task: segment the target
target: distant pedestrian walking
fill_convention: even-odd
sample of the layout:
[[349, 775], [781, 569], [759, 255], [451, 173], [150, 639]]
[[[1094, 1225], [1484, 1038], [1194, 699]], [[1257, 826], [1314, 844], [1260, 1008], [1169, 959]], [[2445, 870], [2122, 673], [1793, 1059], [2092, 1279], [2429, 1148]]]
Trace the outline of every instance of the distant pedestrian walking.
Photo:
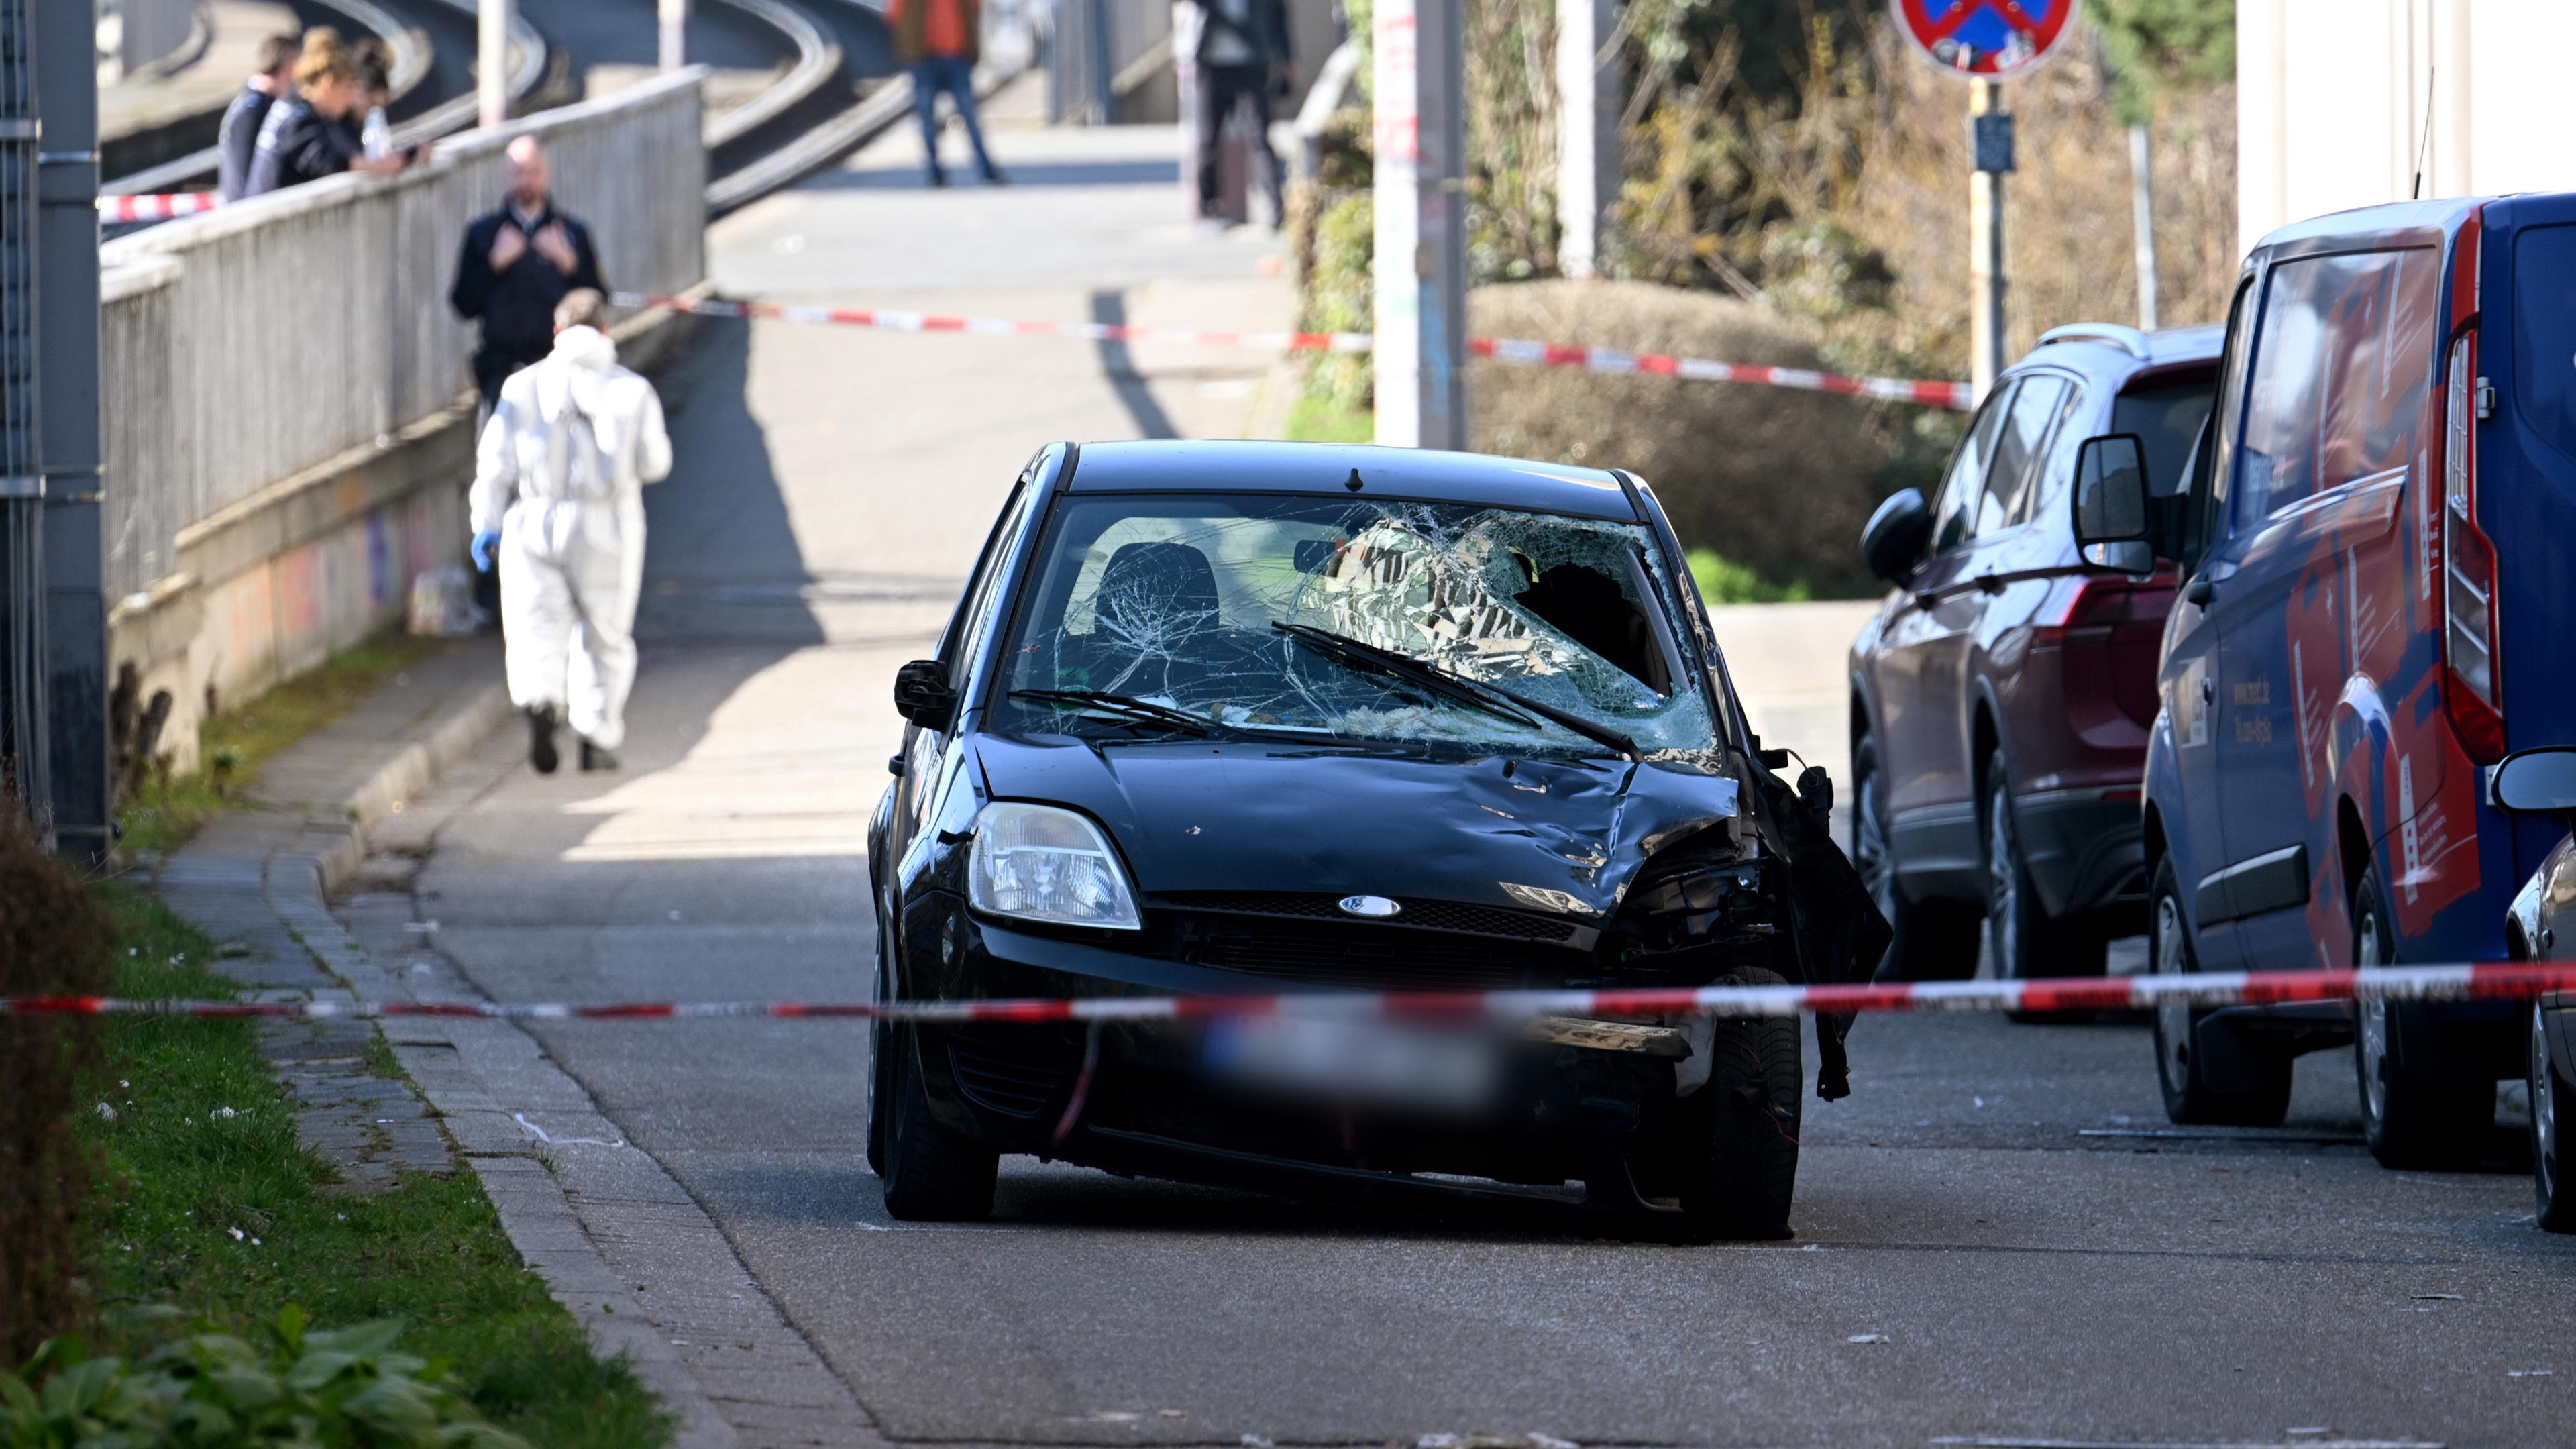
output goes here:
[[251, 76], [227, 108], [219, 124], [218, 194], [226, 202], [245, 197], [257, 142], [265, 120], [277, 100], [291, 91], [301, 44], [296, 36], [276, 33], [260, 41], [256, 54], [258, 72]]
[[1294, 90], [1295, 70], [1284, 0], [1190, 0], [1198, 21], [1193, 52], [1197, 64], [1196, 179], [1201, 216], [1216, 216], [1220, 201], [1220, 141], [1226, 120], [1241, 105], [1249, 107], [1253, 124], [1253, 158], [1268, 199], [1274, 228], [1283, 218], [1284, 166], [1269, 139], [1273, 86], [1284, 94]]
[[501, 574], [506, 675], [512, 701], [529, 722], [531, 763], [540, 774], [557, 769], [556, 729], [567, 723], [578, 737], [582, 770], [614, 769], [637, 660], [631, 635], [646, 543], [641, 488], [668, 475], [672, 454], [658, 397], [646, 379], [616, 364], [603, 295], [587, 288], [567, 294], [557, 308], [554, 346], [549, 356], [509, 377], [479, 441], [477, 470], [469, 501], [475, 562]]
[[259, 132], [246, 185], [246, 195], [263, 195], [351, 171], [388, 176], [404, 169], [416, 156], [410, 152], [370, 160], [364, 153], [357, 112], [363, 84], [355, 61], [331, 30], [320, 28], [308, 33], [294, 69], [295, 91], [271, 106]]
[[534, 136], [520, 136], [506, 150], [507, 197], [501, 209], [470, 222], [463, 237], [450, 304], [461, 318], [481, 321], [481, 341], [472, 366], [486, 408], [496, 401], [506, 377], [548, 355], [553, 346], [557, 306], [574, 290], [607, 291], [588, 230], [582, 222], [558, 211], [551, 200], [551, 162]]
[[924, 139], [927, 177], [931, 186], [946, 186], [947, 179], [939, 157], [938, 94], [946, 92], [967, 133], [981, 175], [988, 183], [1001, 184], [1006, 179], [991, 159], [981, 132], [971, 74], [980, 57], [980, 0], [891, 0], [886, 13], [892, 31], [896, 59], [910, 68], [915, 109]]

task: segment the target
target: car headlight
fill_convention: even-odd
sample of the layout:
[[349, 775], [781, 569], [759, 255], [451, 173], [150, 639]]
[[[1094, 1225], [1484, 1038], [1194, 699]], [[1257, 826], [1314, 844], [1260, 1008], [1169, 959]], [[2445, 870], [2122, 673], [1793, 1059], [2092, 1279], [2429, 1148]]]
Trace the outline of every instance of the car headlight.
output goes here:
[[1066, 925], [1129, 930], [1142, 929], [1135, 897], [1122, 866], [1102, 831], [1086, 816], [1060, 807], [1014, 802], [988, 804], [977, 816], [968, 865], [969, 901], [976, 910], [989, 914]]

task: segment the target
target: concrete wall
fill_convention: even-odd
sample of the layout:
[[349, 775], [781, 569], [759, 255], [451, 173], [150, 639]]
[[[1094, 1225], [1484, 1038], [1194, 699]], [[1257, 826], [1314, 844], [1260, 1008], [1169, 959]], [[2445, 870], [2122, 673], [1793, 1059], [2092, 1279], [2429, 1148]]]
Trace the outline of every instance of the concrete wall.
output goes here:
[[2421, 151], [2425, 197], [2576, 188], [2576, 149], [2568, 146], [2563, 70], [2576, 45], [2576, 4], [2566, 0], [2237, 0], [2241, 251], [2281, 224], [2326, 213], [2408, 197]]
[[[697, 71], [442, 144], [433, 164], [391, 179], [335, 178], [113, 242], [103, 253], [104, 493], [112, 666], [139, 674], [139, 701], [169, 691], [174, 709], [155, 750], [179, 769], [192, 768], [201, 716], [303, 670], [402, 616], [414, 575], [462, 559], [472, 452], [471, 329], [448, 310], [456, 245], [467, 220], [500, 200], [502, 149], [514, 134], [541, 133], [555, 160], [558, 202], [592, 226], [606, 277], [616, 287], [663, 294], [687, 291], [702, 278], [705, 169]], [[620, 328], [631, 362], [647, 362], [678, 333], [670, 318], [651, 313]]]

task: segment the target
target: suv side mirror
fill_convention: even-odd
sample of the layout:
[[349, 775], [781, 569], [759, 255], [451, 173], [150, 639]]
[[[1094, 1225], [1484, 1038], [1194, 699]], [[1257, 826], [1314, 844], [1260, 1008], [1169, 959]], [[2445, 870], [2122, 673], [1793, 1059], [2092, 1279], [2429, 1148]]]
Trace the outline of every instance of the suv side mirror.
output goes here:
[[2488, 802], [2496, 808], [2510, 812], [2560, 814], [2576, 813], [2576, 746], [2541, 746], [2514, 753], [2492, 768], [2488, 777]]
[[2134, 433], [2092, 437], [2082, 442], [2077, 456], [2073, 497], [2074, 533], [2086, 562], [2138, 576], [2152, 573], [2157, 559], [2150, 518], [2144, 443]]
[[1866, 524], [1859, 544], [1862, 561], [1873, 575], [1891, 584], [1902, 585], [1920, 566], [1931, 534], [1932, 520], [1930, 509], [1920, 489], [1906, 488], [1882, 501]]
[[944, 730], [951, 724], [957, 703], [955, 692], [948, 683], [946, 664], [936, 660], [917, 660], [902, 665], [897, 672], [894, 687], [894, 701], [899, 714], [909, 722], [929, 729]]

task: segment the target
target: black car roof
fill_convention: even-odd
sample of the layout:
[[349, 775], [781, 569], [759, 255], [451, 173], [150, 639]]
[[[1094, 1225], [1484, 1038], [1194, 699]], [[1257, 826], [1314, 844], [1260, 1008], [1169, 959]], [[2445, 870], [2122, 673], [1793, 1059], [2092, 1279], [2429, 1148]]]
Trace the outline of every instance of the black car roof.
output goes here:
[[1149, 491], [1343, 493], [1354, 473], [1362, 480], [1361, 496], [1492, 505], [1625, 521], [1641, 521], [1617, 475], [1604, 470], [1477, 454], [1355, 445], [1238, 441], [1157, 440], [1082, 444], [1068, 491], [1086, 493]]

